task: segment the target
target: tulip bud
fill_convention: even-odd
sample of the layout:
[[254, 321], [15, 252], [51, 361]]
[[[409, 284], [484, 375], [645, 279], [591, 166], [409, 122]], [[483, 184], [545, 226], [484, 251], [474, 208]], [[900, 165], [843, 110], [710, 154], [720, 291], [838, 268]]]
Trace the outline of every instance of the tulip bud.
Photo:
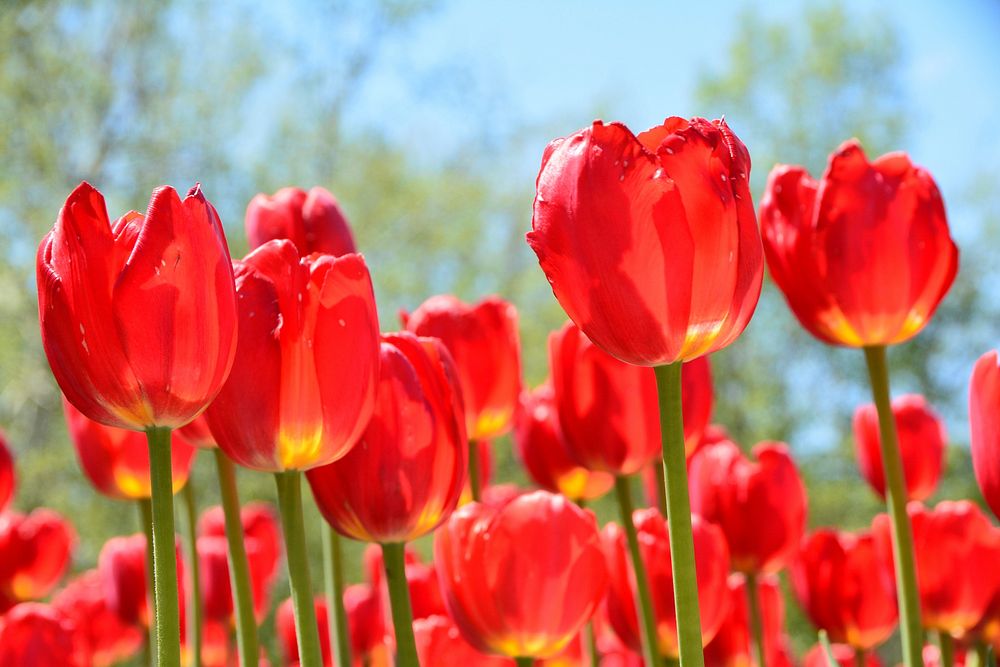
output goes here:
[[299, 188], [287, 187], [279, 190], [272, 196], [258, 194], [252, 199], [247, 208], [245, 220], [246, 232], [252, 250], [272, 240], [287, 239], [294, 243], [301, 255], [306, 256], [313, 253], [321, 253], [339, 256], [357, 252], [350, 226], [335, 197], [323, 187], [315, 187], [307, 192]]

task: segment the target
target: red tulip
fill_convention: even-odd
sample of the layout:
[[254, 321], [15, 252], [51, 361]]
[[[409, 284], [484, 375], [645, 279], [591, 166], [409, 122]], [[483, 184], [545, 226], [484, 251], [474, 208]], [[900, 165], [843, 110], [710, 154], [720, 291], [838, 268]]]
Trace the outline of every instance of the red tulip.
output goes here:
[[827, 631], [831, 641], [844, 643], [861, 650], [869, 650], [883, 643], [894, 632], [898, 617], [893, 572], [887, 568], [877, 551], [874, 538], [868, 533], [852, 534], [821, 528], [803, 541], [798, 558], [793, 562], [792, 579], [796, 594], [803, 608], [815, 626]]
[[417, 335], [440, 338], [455, 361], [465, 405], [466, 430], [471, 440], [492, 439], [508, 431], [518, 404], [521, 385], [521, 357], [516, 308], [498, 297], [488, 297], [471, 307], [451, 295], [440, 295], [429, 298], [411, 314], [403, 316], [405, 329]]
[[523, 395], [515, 423], [514, 440], [519, 456], [531, 478], [543, 489], [556, 493], [561, 493], [574, 500], [592, 500], [605, 494], [614, 485], [614, 477], [608, 473], [588, 470], [575, 462], [569, 455], [558, 417], [554, 391], [551, 384], [547, 382], [531, 392]]
[[357, 446], [342, 459], [332, 464], [310, 470], [307, 474], [317, 504], [324, 517], [339, 532], [354, 539], [384, 543], [406, 542], [430, 532], [446, 519], [457, 504], [465, 479], [467, 450], [461, 397], [453, 364], [441, 342], [404, 333], [384, 335], [381, 350], [382, 371], [377, 387], [374, 413]]
[[464, 638], [480, 651], [514, 657], [547, 658], [562, 651], [594, 613], [607, 587], [607, 574], [594, 515], [560, 496], [539, 491], [515, 498], [498, 509], [481, 503], [470, 503], [457, 510], [435, 537], [435, 561], [446, 606]]
[[33, 511], [27, 516], [11, 511], [0, 516], [0, 614], [14, 602], [42, 599], [55, 587], [69, 565], [76, 538], [72, 525], [65, 518], [50, 510], [42, 508]]
[[[918, 395], [904, 395], [892, 401], [892, 409], [896, 425], [908, 500], [924, 500], [933, 494], [941, 474], [947, 437], [943, 420], [931, 408], [923, 397]], [[853, 423], [856, 453], [861, 474], [873, 489], [884, 499], [885, 495], [885, 481], [882, 465], [881, 444], [878, 416], [874, 403], [858, 407], [854, 415]]]
[[70, 583], [53, 598], [52, 606], [74, 625], [85, 655], [89, 656], [87, 663], [93, 667], [108, 667], [136, 655], [147, 637], [138, 626], [124, 623], [109, 606], [101, 577], [97, 570], [88, 570]]
[[335, 197], [323, 187], [314, 187], [307, 192], [299, 188], [287, 187], [279, 190], [272, 196], [258, 194], [252, 199], [247, 208], [245, 222], [247, 236], [251, 249], [256, 248], [272, 240], [286, 239], [292, 241], [303, 256], [316, 252], [339, 256], [357, 252], [350, 226]]
[[[646, 568], [656, 619], [656, 632], [659, 643], [658, 650], [661, 655], [678, 658], [677, 628], [668, 525], [655, 508], [635, 511], [633, 519], [638, 535], [641, 556]], [[727, 580], [730, 564], [729, 552], [722, 530], [694, 514], [692, 524], [703, 647], [714, 637], [726, 618], [729, 602]], [[641, 651], [639, 624], [636, 614], [632, 566], [627, 553], [625, 532], [617, 524], [611, 523], [604, 527], [602, 536], [610, 577], [607, 600], [607, 607], [610, 624], [620, 639], [633, 650]]]
[[728, 542], [734, 570], [747, 573], [774, 573], [785, 567], [795, 554], [805, 530], [807, 505], [805, 488], [785, 443], [763, 442], [752, 448], [756, 462], [747, 459], [733, 441], [723, 441], [702, 449], [691, 459], [689, 472], [692, 511], [721, 527]]
[[969, 408], [971, 437], [970, 441], [973, 466], [977, 482], [985, 500], [994, 514], [1000, 516], [1000, 357], [995, 350], [982, 355], [976, 363], [971, 377], [969, 393]]
[[414, 621], [413, 627], [420, 665], [439, 667], [514, 667], [514, 661], [509, 658], [485, 654], [477, 650], [465, 640], [449, 617], [441, 615], [436, 615]]
[[751, 162], [746, 148], [723, 121], [673, 118], [636, 136], [621, 124], [596, 122], [591, 127], [550, 143], [545, 152], [537, 181], [532, 226], [527, 239], [565, 312], [599, 348], [629, 364], [655, 366], [690, 360], [725, 347], [741, 334], [755, 309], [762, 284], [763, 256], [748, 180]]
[[220, 219], [197, 185], [183, 201], [170, 186], [154, 190], [146, 216], [133, 211], [110, 224], [102, 194], [84, 182], [68, 197], [51, 232], [42, 241], [37, 254], [37, 284], [43, 345], [55, 378], [69, 402], [91, 419], [107, 425], [142, 431], [151, 426], [176, 428], [193, 420], [216, 395], [230, 371], [236, 346], [236, 299], [229, 253]]
[[0, 664], [13, 666], [30, 665], [34, 667], [86, 667], [90, 665], [85, 647], [80, 645], [75, 627], [71, 621], [50, 605], [34, 603], [22, 603], [10, 610], [0, 621]]
[[[933, 644], [927, 644], [923, 646], [922, 657], [923, 663], [925, 667], [945, 667], [942, 663], [940, 650], [938, 646]], [[967, 652], [965, 646], [959, 644], [952, 649], [954, 651], [951, 662], [952, 667], [963, 667], [966, 663]]]
[[889, 153], [870, 163], [856, 139], [843, 143], [831, 156], [826, 171], [818, 184], [802, 167], [779, 165], [771, 172], [761, 206], [761, 227], [769, 270], [798, 320], [809, 332], [824, 342], [855, 347], [895, 344], [913, 337], [926, 325], [953, 282], [958, 266], [958, 250], [950, 237], [941, 196], [929, 172], [913, 165], [905, 153]]
[[201, 415], [185, 426], [179, 429], [180, 434], [191, 444], [201, 448], [213, 448], [217, 446], [206, 421], [204, 415]]
[[346, 614], [352, 654], [359, 657], [366, 656], [378, 651], [385, 644], [386, 630], [382, 601], [378, 590], [367, 584], [356, 584], [347, 587], [343, 594], [343, 602]]
[[[111, 498], [126, 500], [150, 498], [151, 493], [149, 451], [145, 435], [141, 432], [103, 425], [88, 418], [64, 398], [63, 403], [68, 433], [76, 451], [81, 468], [88, 479], [99, 492]], [[186, 484], [197, 450], [176, 430], [171, 436], [172, 455], [171, 459], [173, 492], [177, 492]]]
[[[298, 665], [299, 657], [293, 604], [291, 599], [287, 599], [278, 607], [275, 617], [275, 631], [279, 639], [286, 659], [284, 665]], [[332, 667], [330, 640], [328, 629], [328, 613], [327, 604], [324, 597], [317, 595], [314, 599], [315, 613], [318, 627], [322, 659], [324, 667]]]
[[[980, 509], [969, 500], [943, 501], [930, 510], [917, 502], [911, 502], [907, 508], [912, 526], [922, 621], [925, 628], [945, 632], [960, 640], [979, 623], [987, 611], [994, 592], [1000, 584], [1000, 574], [994, 566], [1000, 556], [1000, 535]], [[880, 514], [873, 520], [873, 532], [883, 558], [887, 562], [892, 563], [889, 521], [887, 515]]]
[[[148, 626], [152, 620], [147, 599], [153, 595], [147, 592], [147, 582], [146, 561], [147, 555], [145, 534], [136, 534], [128, 536], [110, 538], [103, 546], [98, 557], [98, 571], [109, 607], [125, 624], [144, 626]], [[182, 558], [178, 544], [176, 550], [179, 607], [183, 619], [185, 597], [183, 589], [184, 575]], [[185, 627], [182, 621], [181, 628]]]
[[[749, 667], [753, 664], [748, 595], [744, 575], [737, 573], [728, 576], [727, 582], [729, 598], [728, 613], [715, 637], [705, 647], [705, 663], [707, 667]], [[781, 591], [776, 577], [766, 575], [757, 582], [758, 594], [761, 610], [765, 657], [768, 666], [780, 664], [784, 641], [784, 608]]]
[[[276, 574], [283, 549], [280, 530], [273, 506], [262, 502], [249, 502], [242, 506], [240, 514], [245, 544], [252, 544], [257, 552], [260, 563], [260, 570], [267, 577], [272, 577]], [[226, 537], [224, 512], [221, 506], [213, 506], [205, 510], [199, 517], [197, 531], [199, 537], [207, 536]]]
[[348, 255], [338, 258], [327, 255], [300, 256], [290, 241], [271, 241], [249, 254], [242, 262], [235, 262], [239, 312], [239, 338], [233, 372], [205, 416], [219, 447], [238, 464], [261, 471], [304, 470], [332, 462], [347, 453], [359, 437], [373, 409], [378, 368], [378, 324], [369, 272], [361, 255]]
[[[839, 667], [858, 667], [855, 649], [848, 645], [834, 643], [830, 647]], [[826, 653], [822, 645], [816, 643], [806, 654], [803, 660], [803, 667], [831, 667]], [[883, 667], [883, 663], [876, 652], [870, 651], [865, 653], [863, 667]]]
[[432, 566], [420, 563], [406, 565], [405, 574], [408, 585], [413, 619], [418, 619], [436, 615], [443, 615], [447, 613], [443, 599], [436, 569]]
[[559, 422], [563, 431], [566, 448], [572, 459], [587, 469], [619, 475], [633, 474], [656, 459], [661, 453], [659, 407], [655, 376], [652, 370], [626, 364], [612, 357], [590, 342], [574, 324], [568, 323], [560, 330], [549, 335], [549, 358]]
[[13, 497], [16, 483], [14, 460], [4, 434], [0, 429], [0, 513], [6, 509]]

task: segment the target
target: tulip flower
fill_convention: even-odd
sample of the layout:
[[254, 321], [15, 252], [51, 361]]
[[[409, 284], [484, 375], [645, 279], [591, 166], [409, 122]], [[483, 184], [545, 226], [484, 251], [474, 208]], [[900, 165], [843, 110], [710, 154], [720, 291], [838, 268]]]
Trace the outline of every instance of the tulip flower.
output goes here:
[[974, 473], [983, 496], [994, 515], [1000, 516], [1000, 357], [995, 350], [982, 355], [975, 364], [971, 378], [969, 393], [969, 413], [971, 436], [970, 442]]
[[[679, 654], [674, 590], [668, 525], [655, 508], [635, 511], [633, 519], [638, 534], [641, 557], [648, 573], [655, 612], [655, 623], [659, 654], [676, 659]], [[698, 605], [701, 613], [702, 646], [706, 645], [716, 634], [726, 618], [729, 602], [727, 579], [730, 567], [730, 557], [723, 531], [696, 515], [692, 522], [697, 572]], [[632, 570], [626, 552], [624, 530], [612, 522], [606, 526], [602, 534], [604, 549], [610, 575], [607, 603], [609, 621], [617, 636], [633, 650], [639, 650], [641, 644], [636, 610]]]
[[449, 617], [442, 615], [436, 615], [414, 621], [414, 632], [417, 650], [421, 665], [440, 667], [514, 667], [514, 661], [505, 657], [482, 653], [465, 640]]
[[803, 667], [884, 667], [883, 663], [875, 652], [865, 652], [860, 662], [854, 648], [848, 645], [835, 643], [831, 645], [831, 651], [839, 666], [831, 666], [823, 646], [819, 644], [814, 645], [806, 654], [803, 660]]
[[286, 239], [292, 241], [304, 257], [315, 252], [339, 256], [357, 252], [350, 226], [336, 198], [323, 187], [314, 187], [307, 192], [299, 188], [287, 187], [279, 190], [273, 195], [257, 194], [248, 205], [245, 220], [246, 232], [251, 248], [256, 248], [272, 240]]
[[10, 610], [0, 621], [0, 665], [35, 665], [39, 667], [89, 667], [91, 663], [85, 647], [81, 643], [72, 621], [50, 605], [35, 603], [22, 603]]
[[[759, 655], [752, 658], [752, 631], [745, 577], [738, 573], [731, 573], [727, 580], [729, 595], [728, 613], [717, 633], [705, 648], [706, 665], [713, 667], [749, 667], [762, 662]], [[784, 608], [781, 591], [776, 577], [768, 575], [757, 580], [757, 594], [760, 601], [765, 664], [773, 666], [782, 662], [784, 623]]]
[[[151, 581], [147, 568], [146, 536], [140, 533], [128, 536], [110, 538], [103, 546], [98, 557], [97, 569], [109, 608], [126, 624], [138, 626], [148, 626], [152, 620], [147, 603], [148, 590], [147, 583]], [[180, 555], [180, 546], [175, 544], [175, 552], [178, 581], [183, 581], [183, 560]], [[175, 593], [183, 617], [184, 590], [180, 585]]]
[[[201, 586], [205, 617], [210, 620], [229, 622], [234, 612], [234, 604], [226, 538], [217, 536], [200, 536], [197, 542], [202, 577]], [[268, 563], [269, 557], [265, 548], [257, 541], [245, 535], [254, 612], [257, 620], [262, 621], [268, 610], [270, 591], [277, 573], [277, 561], [273, 561], [273, 565]]]
[[[279, 639], [285, 658], [285, 664], [298, 666], [300, 657], [300, 645], [297, 638], [299, 622], [298, 615], [293, 608], [292, 598], [286, 600], [278, 607], [275, 617], [275, 631]], [[318, 595], [313, 601], [314, 609], [314, 617], [317, 622], [317, 630], [327, 627], [327, 608], [326, 601]], [[318, 631], [321, 652], [322, 666], [327, 667], [332, 665], [331, 649], [328, 635], [324, 632]]]
[[805, 612], [816, 627], [826, 631], [832, 641], [846, 644], [858, 650], [867, 651], [883, 643], [895, 630], [898, 617], [892, 572], [878, 553], [874, 539], [870, 533], [852, 534], [822, 528], [803, 540], [799, 554], [792, 567], [792, 580], [796, 594]]
[[[277, 518], [271, 505], [261, 502], [250, 502], [241, 508], [240, 516], [242, 532], [244, 537], [243, 541], [254, 548], [259, 566], [256, 570], [268, 581], [276, 576], [281, 554], [281, 536]], [[201, 515], [198, 522], [198, 532], [199, 538], [215, 537], [220, 538], [225, 537], [225, 521], [223, 507], [215, 506], [206, 509]]]
[[346, 587], [343, 598], [347, 618], [347, 623], [352, 654], [358, 656], [359, 662], [364, 662], [366, 657], [380, 652], [385, 644], [386, 630], [380, 593], [373, 586], [366, 584], [357, 584]]
[[145, 639], [144, 633], [137, 625], [124, 623], [109, 605], [101, 577], [97, 570], [89, 570], [72, 581], [53, 597], [52, 606], [75, 626], [75, 630], [81, 644], [83, 652], [88, 658], [85, 663], [94, 667], [107, 667], [131, 658], [137, 654]]
[[[923, 397], [918, 395], [905, 395], [893, 400], [892, 407], [898, 438], [908, 500], [924, 500], [933, 494], [941, 474], [947, 437], [943, 420], [931, 408]], [[884, 500], [886, 496], [877, 410], [874, 404], [866, 404], [855, 411], [853, 423], [856, 453], [861, 474], [869, 484]]]
[[464, 638], [479, 651], [516, 658], [519, 666], [532, 664], [532, 659], [550, 657], [562, 651], [593, 615], [607, 588], [607, 572], [594, 516], [562, 497], [541, 490], [515, 498], [499, 508], [473, 502], [457, 510], [435, 537], [435, 561], [447, 610]]
[[554, 493], [561, 493], [576, 501], [588, 501], [604, 495], [614, 485], [614, 477], [610, 473], [589, 470], [579, 465], [570, 457], [559, 420], [554, 392], [551, 383], [547, 382], [531, 392], [523, 395], [515, 423], [514, 442], [521, 460], [532, 479], [542, 488]]
[[785, 443], [762, 442], [752, 449], [756, 462], [746, 458], [735, 443], [727, 440], [701, 449], [690, 462], [691, 498], [693, 511], [722, 528], [728, 543], [734, 569], [746, 574], [778, 572], [789, 563], [795, 554], [805, 530], [807, 505], [805, 488]]
[[907, 667], [919, 667], [921, 660], [921, 632], [912, 538], [906, 516], [906, 493], [903, 468], [890, 401], [886, 346], [909, 340], [927, 324], [953, 282], [958, 266], [958, 251], [949, 233], [943, 202], [934, 180], [927, 171], [912, 164], [906, 153], [889, 153], [870, 163], [856, 139], [843, 143], [832, 155], [819, 183], [802, 168], [779, 164], [771, 173], [761, 207], [761, 225], [768, 265], [774, 279], [801, 324], [816, 337], [829, 344], [863, 348], [880, 425], [883, 466], [894, 547], [898, 555], [897, 586], [904, 661]]
[[16, 484], [14, 461], [4, 433], [0, 429], [0, 513], [6, 509], [13, 497]]
[[[1000, 533], [978, 507], [968, 500], [940, 502], [932, 510], [914, 501], [907, 506], [912, 526], [916, 558], [917, 579], [924, 627], [938, 632], [946, 637], [962, 639], [982, 620], [1000, 581], [1000, 574], [993, 565], [1000, 556]], [[884, 560], [892, 562], [888, 517], [882, 513], [873, 520], [873, 532]]]
[[[68, 433], [73, 444], [82, 470], [93, 486], [101, 493], [111, 498], [127, 500], [149, 499], [151, 495], [150, 465], [149, 452], [145, 435], [136, 431], [107, 426], [88, 418], [64, 398], [63, 405]], [[175, 494], [186, 484], [197, 451], [179, 431], [171, 433], [171, 475], [172, 489]]]
[[17, 602], [41, 599], [54, 589], [69, 565], [76, 538], [72, 525], [60, 515], [42, 507], [25, 516], [15, 512], [7, 512], [0, 516], [0, 614]]

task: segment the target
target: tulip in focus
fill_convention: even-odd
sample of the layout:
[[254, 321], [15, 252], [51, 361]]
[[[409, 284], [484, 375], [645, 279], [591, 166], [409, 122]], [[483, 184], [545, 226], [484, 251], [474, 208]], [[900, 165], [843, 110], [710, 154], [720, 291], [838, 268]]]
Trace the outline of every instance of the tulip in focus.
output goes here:
[[447, 610], [466, 641], [482, 652], [520, 658], [548, 658], [562, 651], [593, 615], [607, 588], [607, 572], [594, 516], [562, 497], [541, 490], [515, 498], [497, 509], [480, 503], [467, 504], [455, 512], [434, 538], [435, 561]]
[[986, 353], [977, 360], [972, 373], [969, 392], [970, 440], [973, 465], [976, 479], [983, 496], [994, 515], [1000, 516], [1000, 357], [995, 350]]
[[76, 541], [76, 534], [71, 524], [60, 515], [51, 510], [40, 508], [25, 516], [12, 511], [0, 515], [0, 614], [18, 602], [43, 599], [53, 590], [69, 566]]
[[536, 184], [532, 231], [526, 237], [565, 312], [600, 349], [629, 364], [657, 366], [694, 359], [726, 347], [742, 333], [755, 309], [762, 284], [763, 256], [749, 185], [750, 159], [746, 148], [723, 121], [672, 118], [637, 136], [622, 124], [595, 122], [591, 127], [548, 144]]
[[[677, 624], [668, 525], [656, 509], [636, 510], [633, 519], [638, 534], [641, 556], [647, 572], [655, 613], [659, 655], [678, 658]], [[726, 619], [729, 608], [730, 596], [727, 582], [730, 566], [730, 558], [724, 535], [718, 527], [695, 515], [691, 518], [697, 569], [697, 587], [701, 619], [702, 647], [711, 641]], [[607, 599], [607, 608], [610, 624], [622, 642], [635, 651], [641, 650], [639, 622], [636, 615], [634, 575], [627, 551], [625, 532], [617, 524], [611, 523], [604, 528], [602, 537], [610, 578]]]
[[692, 511], [722, 528], [728, 544], [734, 570], [746, 573], [774, 573], [785, 567], [795, 554], [805, 530], [807, 506], [806, 490], [785, 443], [766, 442], [755, 445], [753, 452], [756, 462], [746, 458], [735, 443], [727, 440], [700, 449], [690, 462], [690, 490]]
[[357, 252], [352, 232], [336, 198], [323, 187], [314, 187], [307, 192], [299, 188], [287, 187], [279, 190], [273, 195], [257, 194], [248, 205], [245, 219], [246, 233], [252, 250], [272, 240], [287, 239], [294, 243], [303, 257], [313, 253], [321, 253], [339, 256]]
[[[707, 667], [750, 667], [754, 664], [746, 582], [743, 574], [731, 573], [727, 580], [729, 595], [728, 613], [716, 635], [705, 647], [705, 663]], [[761, 611], [766, 663], [770, 667], [781, 664], [784, 639], [784, 608], [781, 591], [776, 577], [766, 576], [756, 582]]]
[[926, 325], [953, 282], [958, 266], [958, 251], [949, 233], [943, 201], [933, 178], [925, 169], [913, 165], [905, 152], [890, 153], [870, 162], [856, 139], [843, 143], [830, 157], [826, 171], [818, 183], [800, 166], [777, 165], [771, 172], [761, 206], [761, 228], [769, 270], [801, 325], [825, 343], [855, 347], [895, 344], [912, 338]]
[[[896, 424], [908, 500], [924, 500], [933, 494], [941, 474], [947, 438], [943, 421], [921, 395], [904, 395], [892, 401], [892, 409]], [[880, 439], [878, 415], [874, 403], [858, 407], [854, 415], [853, 425], [856, 452], [861, 475], [883, 500], [886, 494]]]

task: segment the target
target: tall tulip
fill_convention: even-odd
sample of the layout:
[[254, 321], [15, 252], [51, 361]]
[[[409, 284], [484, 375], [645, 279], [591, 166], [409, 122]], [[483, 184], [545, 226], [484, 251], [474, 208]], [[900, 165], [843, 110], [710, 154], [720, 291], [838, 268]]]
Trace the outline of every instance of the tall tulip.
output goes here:
[[971, 452], [975, 476], [983, 496], [994, 515], [1000, 516], [1000, 355], [994, 350], [982, 355], [975, 364], [971, 378], [969, 392], [969, 407], [971, 438]]
[[158, 656], [161, 666], [179, 665], [179, 621], [173, 593], [176, 588], [174, 556], [169, 430], [192, 422], [216, 395], [230, 371], [236, 347], [236, 299], [228, 248], [219, 217], [196, 184], [183, 201], [170, 186], [154, 190], [145, 216], [132, 210], [111, 224], [102, 194], [83, 182], [69, 196], [54, 225], [39, 246], [36, 265], [40, 321], [43, 345], [52, 371], [67, 400], [89, 418], [110, 426], [146, 431], [149, 444], [158, 610], [157, 619]]
[[5, 510], [13, 497], [16, 484], [16, 478], [13, 457], [5, 436], [2, 430], [0, 430], [0, 512]]
[[895, 630], [898, 617], [892, 573], [878, 554], [874, 538], [868, 533], [852, 534], [822, 528], [803, 540], [799, 554], [792, 567], [792, 580], [796, 594], [803, 608], [815, 626], [827, 632], [831, 641], [848, 644], [858, 651], [869, 651], [885, 641]]
[[562, 497], [541, 490], [515, 498], [499, 508], [473, 502], [459, 509], [435, 536], [435, 560], [447, 609], [463, 637], [480, 651], [516, 658], [518, 665], [532, 665], [535, 658], [547, 658], [560, 652], [579, 632], [595, 611], [607, 588], [607, 574], [594, 515]]
[[39, 508], [26, 515], [10, 511], [0, 515], [0, 614], [18, 602], [37, 600], [46, 596], [56, 585], [69, 566], [76, 540], [76, 534], [71, 524], [63, 517], [51, 510]]
[[415, 665], [411, 610], [405, 577], [404, 544], [434, 530], [456, 507], [465, 481], [467, 443], [461, 390], [455, 365], [441, 341], [405, 332], [383, 336], [381, 348], [381, 375], [377, 387], [374, 413], [357, 446], [343, 458], [331, 464], [310, 470], [307, 474], [319, 510], [336, 531], [354, 539], [381, 544], [401, 665]]
[[286, 239], [292, 241], [303, 256], [316, 252], [338, 256], [357, 252], [352, 232], [337, 200], [330, 192], [321, 187], [314, 187], [307, 191], [293, 187], [285, 187], [270, 196], [262, 193], [255, 196], [248, 205], [245, 218], [246, 232], [251, 248], [256, 248], [272, 240]]
[[[521, 357], [517, 313], [513, 305], [496, 296], [488, 297], [473, 305], [468, 305], [450, 295], [438, 295], [428, 299], [411, 314], [403, 314], [405, 329], [419, 336], [440, 338], [455, 361], [464, 399], [467, 434], [471, 441], [488, 440], [504, 434], [511, 428], [521, 389]], [[470, 446], [470, 482], [474, 500], [481, 500], [477, 450]]]
[[890, 401], [886, 346], [909, 340], [927, 324], [953, 282], [958, 266], [958, 251], [949, 234], [942, 198], [930, 173], [912, 164], [905, 152], [890, 153], [870, 162], [855, 139], [843, 143], [830, 157], [825, 173], [818, 183], [802, 167], [779, 165], [771, 172], [761, 207], [761, 224], [767, 262], [774, 279], [800, 323], [822, 342], [864, 349], [881, 431], [882, 456], [897, 567], [896, 574], [905, 665], [913, 667], [921, 666], [920, 612], [914, 568], [912, 537], [906, 517], [906, 493], [899, 447]]
[[[943, 421], [922, 396], [910, 394], [892, 400], [892, 409], [899, 441], [899, 445], [908, 500], [924, 500], [933, 494], [941, 474], [947, 438]], [[883, 471], [877, 409], [873, 403], [858, 407], [854, 414], [853, 425], [856, 453], [861, 474], [878, 495], [885, 499], [885, 476]]]

